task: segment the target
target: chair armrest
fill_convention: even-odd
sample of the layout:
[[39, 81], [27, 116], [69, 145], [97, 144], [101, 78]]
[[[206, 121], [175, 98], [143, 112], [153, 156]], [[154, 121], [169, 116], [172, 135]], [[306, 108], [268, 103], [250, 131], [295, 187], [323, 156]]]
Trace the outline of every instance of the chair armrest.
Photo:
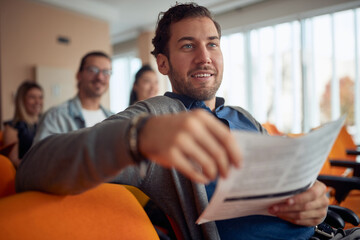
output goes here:
[[348, 168], [352, 168], [353, 170], [353, 176], [358, 177], [360, 177], [360, 163], [352, 161], [343, 160], [335, 159], [329, 159], [330, 165], [333, 166], [344, 167]]
[[328, 210], [330, 210], [337, 213], [337, 214], [341, 216], [342, 219], [346, 222], [350, 223], [355, 226], [358, 226], [360, 222], [360, 220], [358, 216], [350, 209], [341, 206], [333, 205], [329, 205]]
[[338, 213], [334, 211], [329, 208], [327, 212], [327, 215], [324, 221], [324, 222], [328, 224], [332, 227], [335, 228], [339, 228], [343, 229], [345, 226], [345, 222], [342, 217]]
[[317, 179], [322, 182], [326, 185], [335, 189], [335, 198], [338, 203], [342, 202], [347, 196], [350, 191], [355, 189], [359, 190], [360, 188], [360, 178], [354, 177], [350, 178], [344, 177], [325, 175], [319, 175]]
[[357, 155], [355, 156], [360, 155], [360, 151], [355, 149], [346, 149], [346, 153], [349, 155]]

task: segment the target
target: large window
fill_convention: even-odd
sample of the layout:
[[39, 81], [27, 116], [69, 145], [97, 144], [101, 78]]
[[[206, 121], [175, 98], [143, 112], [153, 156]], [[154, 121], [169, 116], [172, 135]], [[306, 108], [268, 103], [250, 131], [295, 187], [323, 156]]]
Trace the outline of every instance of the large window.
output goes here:
[[220, 95], [226, 98], [228, 104], [240, 105], [247, 109], [261, 122], [269, 121], [277, 125], [281, 131], [290, 133], [307, 132], [312, 128], [346, 114], [347, 118], [346, 123], [352, 133], [356, 136], [355, 140], [360, 143], [360, 112], [359, 101], [360, 97], [359, 80], [358, 45], [359, 33], [358, 29], [359, 23], [358, 17], [359, 9], [339, 12], [266, 27], [229, 35], [223, 37], [222, 44], [225, 65], [223, 85], [219, 92]]
[[136, 71], [141, 67], [141, 60], [131, 54], [126, 56], [116, 57], [112, 60], [112, 64], [113, 74], [111, 78], [110, 85], [110, 110], [115, 113], [124, 110], [129, 104], [130, 91], [131, 91], [135, 76]]

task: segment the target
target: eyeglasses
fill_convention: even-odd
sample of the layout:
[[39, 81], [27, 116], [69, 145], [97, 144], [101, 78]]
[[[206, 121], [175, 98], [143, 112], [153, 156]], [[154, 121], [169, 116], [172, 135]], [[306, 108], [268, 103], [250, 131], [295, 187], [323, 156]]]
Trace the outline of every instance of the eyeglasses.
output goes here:
[[86, 71], [91, 74], [96, 75], [100, 73], [101, 71], [102, 73], [105, 77], [110, 77], [112, 73], [112, 70], [111, 69], [107, 69], [101, 70], [98, 68], [94, 66], [90, 66], [86, 68]]

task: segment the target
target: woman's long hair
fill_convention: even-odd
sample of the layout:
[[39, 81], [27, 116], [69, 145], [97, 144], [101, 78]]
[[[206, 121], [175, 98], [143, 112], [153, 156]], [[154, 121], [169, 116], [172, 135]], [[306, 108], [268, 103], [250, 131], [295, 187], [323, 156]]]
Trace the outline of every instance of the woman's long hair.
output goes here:
[[132, 89], [130, 94], [129, 105], [131, 105], [138, 101], [138, 97], [136, 91], [134, 89], [134, 85], [138, 83], [138, 82], [141, 77], [145, 72], [150, 71], [154, 72], [150, 65], [146, 64], [147, 65], [143, 65], [137, 72], [135, 76], [135, 78]]
[[30, 125], [34, 124], [34, 122], [33, 117], [29, 115], [26, 111], [24, 101], [25, 101], [25, 97], [29, 90], [36, 88], [42, 91], [43, 93], [43, 91], [42, 87], [38, 84], [27, 80], [28, 81], [25, 81], [18, 87], [15, 98], [15, 111], [13, 119], [14, 123], [21, 121], [23, 121]]

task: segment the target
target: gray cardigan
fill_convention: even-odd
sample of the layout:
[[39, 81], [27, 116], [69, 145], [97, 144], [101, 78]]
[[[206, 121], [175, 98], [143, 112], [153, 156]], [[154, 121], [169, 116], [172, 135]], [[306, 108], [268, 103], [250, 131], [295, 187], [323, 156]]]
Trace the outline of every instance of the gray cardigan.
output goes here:
[[[131, 106], [124, 111], [113, 116], [91, 128], [87, 128], [65, 134], [53, 135], [35, 145], [23, 159], [16, 176], [16, 191], [38, 190], [56, 194], [74, 194], [82, 192], [104, 182], [112, 182], [136, 186], [151, 198], [155, 203], [159, 205], [166, 214], [175, 220], [185, 239], [203, 239], [216, 240], [220, 239], [215, 223], [211, 222], [196, 226], [195, 222], [208, 203], [208, 199], [204, 185], [191, 182], [180, 173], [173, 169], [166, 169], [151, 162], [147, 164], [145, 177], [140, 172], [140, 168], [135, 165], [129, 153], [126, 138], [126, 134], [131, 119], [138, 114], [145, 112], [156, 115], [181, 112], [187, 110], [181, 101], [164, 96], [160, 96], [139, 102]], [[257, 121], [247, 112], [239, 107], [234, 108], [243, 114], [262, 132], [266, 132]]]

